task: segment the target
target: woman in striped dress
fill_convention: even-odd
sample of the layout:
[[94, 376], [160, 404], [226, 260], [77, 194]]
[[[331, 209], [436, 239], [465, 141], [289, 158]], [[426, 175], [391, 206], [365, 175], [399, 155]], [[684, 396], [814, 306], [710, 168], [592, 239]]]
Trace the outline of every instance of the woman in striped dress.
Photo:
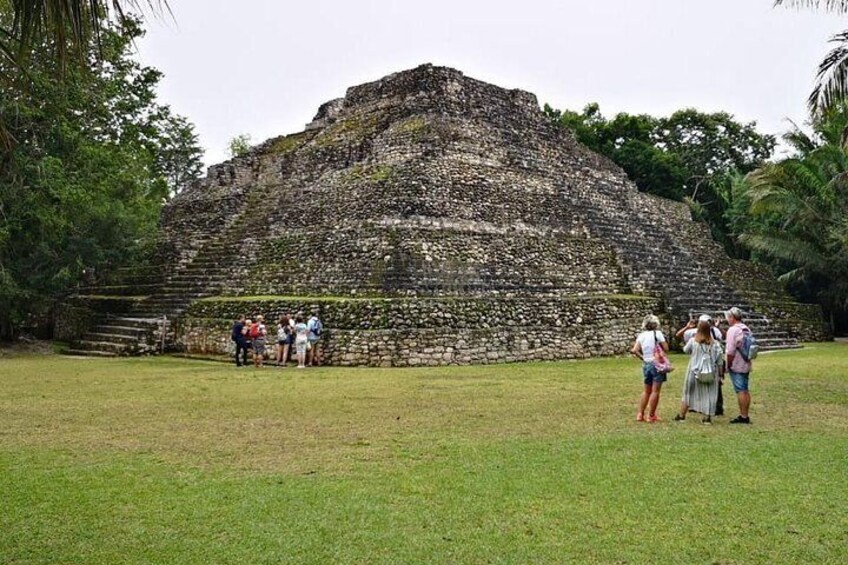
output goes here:
[[[675, 416], [675, 421], [684, 421], [688, 410], [699, 412], [703, 415], [702, 423], [710, 424], [715, 415], [723, 364], [723, 354], [720, 342], [713, 337], [711, 330], [711, 323], [708, 316], [703, 316], [698, 322], [696, 334], [684, 345], [684, 352], [691, 354], [685, 377], [682, 397], [679, 414]], [[709, 366], [711, 361], [713, 376], [711, 382], [704, 382], [704, 378], [699, 378], [702, 367]], [[709, 356], [709, 360], [705, 366], [704, 359]]]

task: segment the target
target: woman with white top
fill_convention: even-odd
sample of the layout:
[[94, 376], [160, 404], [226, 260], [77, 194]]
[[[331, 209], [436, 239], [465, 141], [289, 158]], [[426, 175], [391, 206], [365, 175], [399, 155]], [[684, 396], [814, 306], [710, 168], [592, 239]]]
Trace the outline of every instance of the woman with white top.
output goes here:
[[306, 355], [308, 344], [308, 329], [302, 315], [299, 313], [296, 319], [296, 324], [294, 328], [295, 332], [295, 344], [298, 363], [298, 368], [305, 368]]
[[[654, 315], [647, 315], [643, 321], [642, 332], [638, 335], [631, 351], [632, 354], [643, 362], [642, 371], [644, 388], [640, 398], [636, 421], [641, 422], [647, 421], [653, 423], [660, 420], [656, 413], [662, 385], [667, 379], [667, 374], [659, 372], [654, 365], [654, 349], [659, 346], [663, 351], [668, 352], [668, 344], [663, 332], [659, 330], [659, 319]], [[647, 408], [649, 412], [648, 417], [644, 416]]]

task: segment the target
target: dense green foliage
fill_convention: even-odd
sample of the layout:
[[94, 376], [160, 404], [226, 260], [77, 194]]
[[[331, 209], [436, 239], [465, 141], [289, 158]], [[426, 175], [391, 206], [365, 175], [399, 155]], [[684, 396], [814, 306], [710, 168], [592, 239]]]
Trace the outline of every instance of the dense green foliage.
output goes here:
[[759, 260], [769, 262], [799, 296], [822, 303], [838, 330], [848, 330], [848, 201], [848, 146], [845, 141], [848, 130], [848, 105], [843, 103], [826, 111], [821, 118], [813, 122], [813, 134], [809, 135], [798, 127], [783, 137], [796, 153], [778, 162], [767, 164], [748, 175], [744, 182], [738, 183], [736, 193], [742, 205], [728, 211], [728, 217], [744, 244], [756, 251]]
[[4, 414], [0, 446], [0, 553], [6, 562], [109, 563], [843, 563], [845, 553], [848, 416], [848, 345], [814, 344], [797, 351], [760, 354], [752, 379], [752, 426], [740, 429], [727, 423], [737, 413], [730, 386], [725, 385], [727, 415], [704, 427], [696, 416], [683, 423], [672, 422], [681, 390], [680, 370], [671, 374], [659, 406], [664, 421], [653, 425], [634, 422], [635, 406], [641, 387], [640, 364], [632, 359], [411, 369], [246, 369], [167, 358], [71, 361], [53, 356], [0, 359], [0, 413]]
[[610, 120], [603, 116], [597, 104], [590, 104], [581, 112], [555, 110], [546, 104], [545, 112], [551, 119], [573, 131], [578, 141], [607, 156], [623, 168], [640, 190], [676, 200], [687, 200], [698, 215], [709, 223], [716, 238], [723, 242], [734, 255], [744, 255], [744, 251], [736, 247], [736, 242], [728, 234], [724, 212], [732, 205], [730, 186], [735, 175], [751, 172], [771, 156], [775, 145], [775, 137], [757, 132], [755, 123], [741, 124], [724, 112], [708, 114], [691, 109], [681, 110], [668, 117], [620, 113]]
[[110, 25], [100, 31], [98, 46], [92, 42], [89, 66], [62, 69], [49, 42], [31, 49], [25, 73], [7, 61], [0, 61], [0, 68], [15, 81], [0, 81], [0, 113], [12, 142], [0, 153], [0, 335], [6, 337], [31, 314], [45, 312], [50, 298], [82, 281], [84, 273], [107, 271], [111, 266], [136, 260], [152, 236], [163, 201], [185, 181], [199, 174], [201, 153], [192, 125], [156, 101], [155, 87], [161, 76], [157, 70], [141, 66], [131, 58], [132, 41], [143, 33], [136, 20], [126, 20], [120, 29]]

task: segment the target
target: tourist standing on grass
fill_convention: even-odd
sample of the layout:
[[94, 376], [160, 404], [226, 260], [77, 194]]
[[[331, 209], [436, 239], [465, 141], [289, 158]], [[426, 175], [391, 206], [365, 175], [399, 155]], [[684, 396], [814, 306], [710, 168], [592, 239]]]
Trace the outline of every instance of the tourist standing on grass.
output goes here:
[[691, 354], [684, 379], [683, 392], [679, 413], [675, 416], [674, 421], [684, 421], [689, 410], [699, 412], [703, 415], [702, 422], [709, 425], [716, 412], [723, 360], [723, 352], [720, 342], [715, 338], [714, 329], [711, 318], [704, 314], [699, 318], [694, 336], [690, 337], [683, 349], [684, 353]]
[[323, 330], [323, 325], [318, 316], [318, 311], [315, 310], [307, 323], [309, 348], [308, 346], [309, 356], [309, 366], [316, 366], [320, 364], [319, 344]]
[[745, 359], [739, 352], [745, 332], [750, 333], [750, 329], [742, 322], [743, 316], [742, 311], [736, 307], [732, 307], [725, 314], [729, 327], [726, 337], [726, 351], [728, 371], [737, 397], [740, 412], [739, 416], [731, 420], [730, 424], [750, 424], [749, 411], [751, 400], [749, 389], [749, 377], [752, 367], [750, 361]]
[[253, 356], [254, 366], [258, 368], [263, 366], [265, 352], [266, 350], [266, 341], [267, 329], [264, 323], [264, 317], [258, 314], [256, 322], [253, 323], [250, 328], [250, 335], [253, 345]]
[[[691, 318], [687, 324], [677, 332], [675, 337], [680, 340], [685, 345], [689, 340], [695, 336], [697, 330], [698, 320]], [[703, 314], [699, 319], [705, 318], [711, 322], [711, 334], [713, 338], [721, 344], [724, 339], [724, 333], [719, 326], [719, 318], [711, 319], [709, 315]], [[724, 371], [722, 371], [722, 376], [719, 382], [718, 395], [715, 410], [715, 416], [721, 416], [724, 414], [723, 403], [723, 395]], [[690, 408], [691, 412], [697, 410]]]
[[248, 344], [245, 335], [245, 316], [241, 315], [237, 321], [233, 325], [231, 338], [235, 345], [235, 358], [236, 366], [239, 367], [247, 365], [247, 354]]
[[305, 368], [306, 364], [306, 356], [308, 344], [308, 328], [301, 314], [298, 314], [294, 328], [295, 332], [295, 346], [298, 363], [298, 368]]
[[[658, 371], [654, 364], [654, 349], [659, 346], [663, 351], [668, 352], [668, 344], [664, 335], [659, 329], [659, 319], [653, 315], [645, 316], [642, 326], [643, 330], [637, 337], [632, 349], [631, 353], [643, 362], [642, 372], [644, 388], [640, 398], [636, 420], [640, 422], [647, 421], [652, 423], [661, 420], [656, 414], [663, 382], [667, 381], [667, 375]], [[644, 416], [647, 408], [648, 416]]]
[[277, 340], [276, 365], [284, 367], [288, 359], [290, 340], [292, 331], [288, 316], [284, 314], [280, 318], [277, 327]]

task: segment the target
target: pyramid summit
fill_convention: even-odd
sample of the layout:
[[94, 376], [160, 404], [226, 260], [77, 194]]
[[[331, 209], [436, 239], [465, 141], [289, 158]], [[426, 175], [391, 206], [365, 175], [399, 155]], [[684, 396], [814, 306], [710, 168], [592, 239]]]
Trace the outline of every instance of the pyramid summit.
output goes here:
[[[733, 305], [741, 306], [764, 347], [786, 347], [828, 336], [819, 306], [795, 303], [761, 266], [727, 257], [705, 224], [693, 221], [687, 205], [639, 192], [617, 165], [579, 144], [570, 133], [544, 116], [534, 95], [481, 82], [450, 68], [425, 65], [348, 89], [344, 97], [321, 105], [313, 121], [300, 133], [269, 139], [245, 155], [211, 167], [206, 177], [190, 185], [166, 205], [161, 218], [161, 244], [155, 268], [148, 272], [128, 271], [123, 288], [138, 289], [119, 301], [106, 289], [93, 289], [78, 298], [75, 316], [108, 309], [113, 318], [109, 327], [137, 328], [120, 334], [101, 325], [91, 329], [77, 344], [79, 351], [144, 352], [165, 345], [190, 352], [219, 353], [227, 351], [232, 318], [263, 311], [269, 320], [284, 312], [319, 310], [326, 326], [325, 359], [334, 364], [405, 365], [495, 362], [618, 354], [626, 351], [645, 314], [656, 313], [677, 324], [693, 313], [718, 313]], [[78, 329], [85, 324], [68, 321], [65, 326]]]

